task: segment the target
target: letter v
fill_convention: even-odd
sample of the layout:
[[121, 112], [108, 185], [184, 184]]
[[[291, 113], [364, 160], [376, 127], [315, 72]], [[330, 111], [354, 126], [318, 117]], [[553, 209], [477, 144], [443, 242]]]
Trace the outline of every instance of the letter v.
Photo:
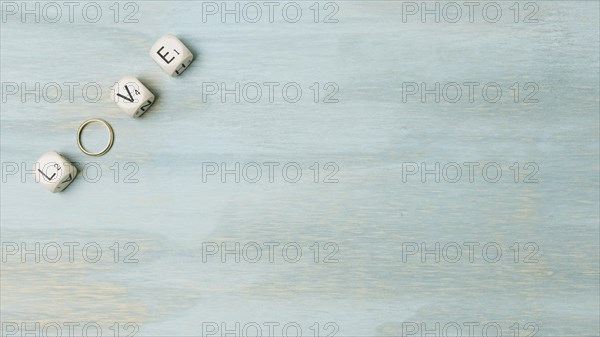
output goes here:
[[125, 88], [129, 96], [130, 97], [126, 97], [124, 96], [119, 93], [117, 93], [117, 97], [118, 96], [130, 102], [131, 103], [135, 102], [134, 101], [133, 97], [130, 91], [127, 86], [126, 84], [125, 87]]

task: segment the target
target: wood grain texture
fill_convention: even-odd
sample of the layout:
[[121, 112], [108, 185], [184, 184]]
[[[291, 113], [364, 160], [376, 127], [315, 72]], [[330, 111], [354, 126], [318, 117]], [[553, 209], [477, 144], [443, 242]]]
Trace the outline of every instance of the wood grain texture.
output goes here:
[[[314, 23], [309, 2], [300, 2], [304, 15], [298, 23], [288, 23], [277, 15], [273, 23], [223, 22], [216, 16], [203, 23], [202, 1], [139, 1], [138, 24], [113, 23], [108, 2], [100, 2], [105, 17], [97, 23], [24, 23], [12, 15], [1, 27], [1, 82], [6, 83], [97, 82], [104, 92], [98, 103], [87, 103], [77, 91], [72, 104], [65, 96], [57, 103], [22, 101], [18, 95], [8, 96], [1, 106], [1, 163], [26, 163], [28, 169], [41, 153], [55, 149], [77, 163], [98, 162], [104, 175], [98, 183], [87, 182], [80, 176], [64, 193], [50, 194], [29, 178], [23, 184], [18, 176], [8, 176], [1, 186], [1, 234], [3, 243], [98, 242], [105, 250], [101, 262], [20, 263], [18, 257], [8, 256], [1, 269], [1, 317], [3, 322], [101, 322], [107, 336], [112, 322], [136, 322], [140, 328], [138, 336], [200, 336], [203, 322], [299, 322], [306, 337], [314, 323], [336, 322], [339, 336], [401, 336], [403, 322], [459, 322], [499, 322], [506, 337], [514, 335], [509, 326], [533, 322], [540, 326], [536, 336], [599, 336], [599, 320], [599, 3], [595, 1], [538, 1], [537, 24], [514, 23], [506, 2], [501, 22], [422, 23], [416, 18], [403, 23], [401, 1], [337, 1], [339, 23]], [[297, 242], [303, 249], [302, 260], [249, 263], [220, 262], [218, 257], [203, 263], [202, 242], [278, 243]], [[403, 83], [468, 82], [498, 82], [503, 90], [503, 100], [492, 104], [479, 97], [474, 101], [421, 103], [417, 95], [403, 102]], [[421, 263], [417, 254], [402, 262], [403, 243], [471, 243], [497, 242], [504, 250], [500, 263], [487, 263], [480, 256], [471, 264], [465, 256], [457, 263]], [[304, 170], [299, 183], [286, 183], [279, 173], [270, 184], [265, 170], [259, 183], [222, 181], [215, 175], [202, 182], [202, 164], [208, 162], [233, 163], [297, 162]], [[433, 163], [500, 163], [504, 175], [498, 183], [488, 183], [478, 174], [470, 184], [465, 171], [459, 183], [421, 181], [418, 175], [402, 180], [403, 162]], [[230, 90], [236, 83], [297, 82], [304, 91], [300, 102], [287, 104], [279, 93], [270, 104], [265, 90], [259, 103], [235, 102], [230, 94], [223, 103], [219, 94], [203, 98], [207, 83], [225, 83]], [[109, 87], [123, 75], [135, 75], [157, 95], [156, 104], [140, 119], [131, 119], [111, 102]], [[169, 79], [147, 54], [152, 42], [165, 33], [177, 34], [195, 54], [195, 61], [181, 77]], [[96, 116], [110, 121], [117, 135], [112, 150], [103, 157], [90, 159], [77, 150], [74, 133], [81, 122]], [[136, 242], [138, 264], [113, 263], [109, 247], [115, 242]], [[511, 85], [537, 82], [539, 103], [513, 103]], [[537, 184], [514, 183], [510, 164], [538, 163]], [[313, 263], [312, 243], [336, 243], [338, 264]], [[539, 263], [513, 263], [513, 243], [537, 243]], [[338, 84], [337, 103], [313, 103], [313, 82]], [[338, 164], [337, 184], [313, 183], [312, 163], [320, 162], [322, 182], [325, 162]], [[138, 164], [137, 183], [122, 183], [128, 161]], [[99, 147], [105, 135], [92, 131], [89, 145]], [[115, 184], [110, 167], [117, 163], [121, 170], [120, 182]]]

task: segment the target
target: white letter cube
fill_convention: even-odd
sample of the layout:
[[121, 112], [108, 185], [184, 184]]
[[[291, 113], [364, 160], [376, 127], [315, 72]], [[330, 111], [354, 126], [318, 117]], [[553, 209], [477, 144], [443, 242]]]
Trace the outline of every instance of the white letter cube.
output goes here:
[[133, 117], [138, 117], [145, 113], [154, 102], [155, 98], [154, 94], [135, 77], [127, 76], [118, 81], [113, 88], [113, 98], [117, 105], [125, 112]]
[[46, 189], [53, 193], [59, 192], [65, 189], [75, 178], [77, 174], [77, 170], [76, 167], [60, 154], [54, 151], [50, 151], [42, 155], [37, 161], [34, 166], [36, 181], [40, 183]]
[[186, 69], [193, 60], [193, 56], [190, 50], [174, 35], [164, 35], [155, 42], [150, 51], [150, 56], [169, 76], [178, 76]]

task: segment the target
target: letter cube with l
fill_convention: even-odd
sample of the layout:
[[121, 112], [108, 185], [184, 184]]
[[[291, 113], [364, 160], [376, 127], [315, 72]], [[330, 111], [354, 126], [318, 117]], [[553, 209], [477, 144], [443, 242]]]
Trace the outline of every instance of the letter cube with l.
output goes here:
[[135, 77], [127, 76], [118, 81], [113, 88], [113, 99], [122, 110], [133, 117], [138, 117], [145, 113], [154, 102], [155, 98], [154, 94]]
[[170, 76], [178, 76], [186, 69], [193, 60], [193, 56], [190, 50], [174, 35], [164, 35], [155, 42], [150, 51], [151, 58]]
[[59, 192], [65, 189], [75, 178], [77, 174], [77, 168], [64, 157], [55, 151], [50, 151], [41, 156], [34, 165], [35, 175], [36, 181], [40, 183], [45, 188], [53, 193]]

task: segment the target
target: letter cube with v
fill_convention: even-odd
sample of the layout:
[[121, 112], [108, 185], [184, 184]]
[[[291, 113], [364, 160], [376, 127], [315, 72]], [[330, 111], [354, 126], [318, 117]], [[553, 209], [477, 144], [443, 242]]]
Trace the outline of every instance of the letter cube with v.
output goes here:
[[155, 42], [150, 51], [151, 58], [170, 76], [178, 76], [186, 69], [193, 60], [193, 56], [189, 49], [174, 35], [164, 35]]
[[128, 114], [133, 117], [138, 117], [145, 113], [154, 102], [155, 98], [154, 94], [135, 77], [127, 76], [118, 81], [113, 88], [113, 98], [119, 107]]
[[64, 157], [55, 151], [50, 151], [41, 156], [34, 165], [35, 175], [36, 181], [40, 183], [45, 188], [53, 193], [59, 192], [65, 189], [75, 178], [77, 174], [77, 168]]

